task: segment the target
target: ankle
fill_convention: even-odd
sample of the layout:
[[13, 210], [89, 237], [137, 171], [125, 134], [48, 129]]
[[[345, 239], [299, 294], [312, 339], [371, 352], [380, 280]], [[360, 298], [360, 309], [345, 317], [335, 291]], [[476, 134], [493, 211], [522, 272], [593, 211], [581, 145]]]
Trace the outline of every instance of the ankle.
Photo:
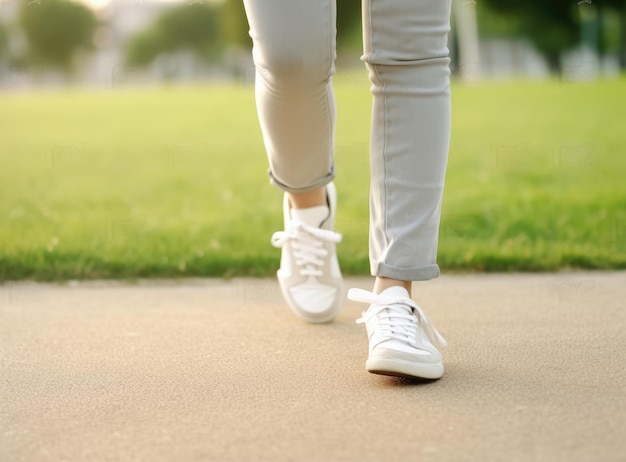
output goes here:
[[324, 187], [301, 193], [287, 193], [290, 204], [292, 208], [297, 209], [308, 208], [327, 204], [326, 188]]
[[373, 292], [379, 294], [388, 288], [397, 286], [405, 288], [409, 294], [410, 297], [411, 295], [412, 281], [404, 281], [390, 278], [382, 277], [376, 277]]

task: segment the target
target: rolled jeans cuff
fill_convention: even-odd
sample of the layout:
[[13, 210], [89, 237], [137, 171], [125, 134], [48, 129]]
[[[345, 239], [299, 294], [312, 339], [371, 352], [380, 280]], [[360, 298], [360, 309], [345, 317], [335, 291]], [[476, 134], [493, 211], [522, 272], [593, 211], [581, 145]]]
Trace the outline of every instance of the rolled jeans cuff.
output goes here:
[[270, 178], [270, 182], [274, 185], [286, 192], [295, 193], [303, 193], [323, 187], [332, 181], [335, 177], [335, 170], [333, 166], [328, 174], [303, 187], [292, 187], [284, 183], [277, 179], [270, 169], [268, 170], [268, 174]]
[[433, 279], [438, 277], [440, 273], [439, 265], [435, 264], [420, 267], [410, 268], [401, 268], [388, 265], [382, 262], [372, 263], [371, 272], [373, 276], [389, 278], [404, 281], [421, 281]]

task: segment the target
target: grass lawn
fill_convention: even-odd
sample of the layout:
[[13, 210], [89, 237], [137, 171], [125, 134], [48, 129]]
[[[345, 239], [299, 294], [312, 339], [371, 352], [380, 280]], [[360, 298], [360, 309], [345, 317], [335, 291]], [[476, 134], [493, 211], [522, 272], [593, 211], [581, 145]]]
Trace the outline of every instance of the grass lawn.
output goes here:
[[[0, 280], [34, 279], [43, 280], [192, 276], [270, 275], [276, 270], [280, 251], [269, 246], [270, 233], [281, 228], [281, 193], [268, 184], [266, 160], [255, 113], [253, 87], [233, 85], [88, 91], [76, 90], [0, 95]], [[626, 268], [626, 127], [625, 122], [626, 80], [587, 84], [548, 82], [515, 82], [453, 87], [454, 123], [438, 258], [443, 270], [513, 271], [550, 270], [565, 268]], [[345, 235], [338, 251], [345, 273], [367, 274], [368, 157], [369, 107], [368, 83], [364, 74], [348, 74], [335, 78], [339, 113], [336, 157], [340, 206], [337, 229]]]

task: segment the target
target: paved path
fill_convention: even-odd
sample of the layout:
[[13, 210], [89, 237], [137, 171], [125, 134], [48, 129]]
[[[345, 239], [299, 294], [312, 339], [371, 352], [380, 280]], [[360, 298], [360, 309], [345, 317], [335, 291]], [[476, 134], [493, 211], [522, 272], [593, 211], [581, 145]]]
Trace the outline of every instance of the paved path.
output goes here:
[[[1, 462], [80, 461], [398, 461], [626, 461], [626, 272], [541, 275], [450, 275], [417, 286], [417, 298], [451, 345], [445, 352], [446, 376], [438, 382], [420, 383], [369, 374], [363, 370], [367, 347], [364, 327], [353, 323], [364, 307], [349, 301], [336, 321], [329, 325], [308, 325], [295, 318], [283, 304], [273, 280], [192, 280], [129, 284], [83, 283], [62, 287], [29, 283], [0, 285], [0, 458]], [[350, 279], [346, 285], [369, 288], [369, 279]]]

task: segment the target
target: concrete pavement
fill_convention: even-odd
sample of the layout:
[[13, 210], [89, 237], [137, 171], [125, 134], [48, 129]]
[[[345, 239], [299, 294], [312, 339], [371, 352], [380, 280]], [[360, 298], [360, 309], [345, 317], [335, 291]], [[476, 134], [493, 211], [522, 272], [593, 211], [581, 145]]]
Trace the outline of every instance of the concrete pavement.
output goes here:
[[[446, 275], [434, 281], [417, 284], [413, 294], [451, 345], [444, 352], [446, 375], [437, 382], [416, 382], [368, 374], [363, 367], [368, 347], [363, 326], [353, 323], [365, 307], [348, 301], [334, 324], [310, 326], [296, 318], [283, 303], [274, 280], [196, 280], [140, 282], [136, 284], [99, 282], [77, 283], [63, 286], [8, 282], [0, 287], [0, 462], [86, 461], [442, 461], [626, 461], [626, 272], [596, 272], [525, 275]], [[370, 289], [370, 279], [348, 279], [345, 285]]]

